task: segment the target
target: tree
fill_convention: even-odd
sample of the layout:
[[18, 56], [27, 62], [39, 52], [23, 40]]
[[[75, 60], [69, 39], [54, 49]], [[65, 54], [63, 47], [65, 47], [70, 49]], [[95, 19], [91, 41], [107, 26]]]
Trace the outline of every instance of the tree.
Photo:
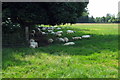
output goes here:
[[112, 15], [108, 13], [106, 15], [105, 22], [108, 23], [111, 18]]
[[95, 23], [95, 20], [93, 16], [92, 16], [90, 17], [89, 18], [89, 22], [91, 23]]
[[4, 7], [2, 7], [3, 13], [3, 21], [5, 21], [9, 16], [13, 22], [16, 23], [20, 23], [21, 25], [28, 26], [36, 24], [41, 24], [54, 25], [58, 25], [68, 23], [75, 23], [78, 17], [82, 15], [82, 13], [85, 9], [85, 7], [86, 7], [88, 3], [82, 2], [63, 2], [65, 3], [61, 2], [55, 2], [57, 3], [49, 2], [36, 2], [38, 3], [33, 2], [29, 3], [23, 2], [22, 3], [16, 2], [8, 2], [10, 3], [4, 2], [2, 6]]
[[77, 23], [88, 23], [89, 21], [89, 15], [88, 17], [89, 13], [87, 7], [84, 12], [83, 11], [82, 16], [78, 17]]

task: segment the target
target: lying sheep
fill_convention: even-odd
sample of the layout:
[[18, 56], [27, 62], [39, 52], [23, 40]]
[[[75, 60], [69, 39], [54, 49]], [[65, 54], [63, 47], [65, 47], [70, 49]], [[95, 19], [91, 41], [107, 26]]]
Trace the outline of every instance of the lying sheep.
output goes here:
[[49, 29], [54, 30], [55, 28], [56, 27], [52, 26], [47, 29]]
[[43, 27], [42, 30], [47, 30], [47, 27]]
[[49, 40], [48, 38], [48, 43], [52, 43], [54, 41], [51, 37]]
[[57, 31], [56, 34], [62, 34], [64, 32], [62, 31]]
[[74, 45], [76, 43], [72, 42], [68, 42], [68, 43], [63, 44], [65, 45]]
[[41, 30], [40, 28], [36, 28], [36, 29], [39, 33]]
[[31, 30], [33, 31], [31, 32], [35, 34], [36, 31], [35, 30]]
[[55, 34], [55, 32], [51, 32], [51, 34]]
[[88, 35], [83, 35], [82, 38], [90, 38], [92, 36]]
[[48, 30], [48, 32], [53, 32], [53, 30]]
[[49, 34], [45, 32], [41, 32], [42, 34], [43, 35]]
[[60, 42], [64, 42], [66, 41], [62, 38], [58, 38], [58, 39]]
[[63, 35], [61, 34], [55, 33], [55, 35], [59, 37]]
[[72, 33], [74, 33], [76, 31], [68, 30], [67, 29], [67, 34]]
[[82, 37], [72, 37], [73, 41], [74, 40], [82, 39]]
[[59, 30], [62, 28], [59, 27], [55, 29]]
[[66, 37], [64, 37], [64, 41], [67, 42], [70, 40]]
[[37, 48], [38, 47], [38, 43], [37, 42], [36, 43], [34, 39], [30, 39], [30, 47], [33, 48]]

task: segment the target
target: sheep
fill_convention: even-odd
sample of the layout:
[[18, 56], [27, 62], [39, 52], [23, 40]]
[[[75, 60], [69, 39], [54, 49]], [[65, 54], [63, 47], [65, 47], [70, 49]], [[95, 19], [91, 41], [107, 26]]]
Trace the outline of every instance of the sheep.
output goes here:
[[30, 36], [33, 37], [34, 37], [35, 34], [34, 33], [30, 33]]
[[32, 30], [32, 32], [34, 35], [36, 31], [34, 30]]
[[72, 42], [68, 42], [68, 43], [63, 44], [65, 45], [74, 45], [76, 43]]
[[41, 32], [42, 34], [43, 35], [49, 34], [45, 32]]
[[62, 34], [58, 34], [54, 33], [57, 34], [55, 35], [59, 37], [63, 35]]
[[52, 43], [54, 41], [51, 37], [49, 40], [48, 38], [48, 43]]
[[76, 31], [68, 30], [67, 29], [67, 34], [72, 33], [74, 33]]
[[55, 34], [56, 33], [52, 31], [51, 34]]
[[48, 27], [43, 27], [42, 30], [46, 30], [47, 28]]
[[39, 33], [41, 30], [40, 28], [36, 28], [36, 29]]
[[37, 48], [38, 47], [38, 43], [37, 42], [36, 43], [34, 39], [30, 39], [30, 47], [33, 48]]
[[53, 30], [48, 30], [48, 32], [53, 32]]
[[58, 39], [60, 42], [64, 42], [66, 41], [62, 38], [58, 38]]
[[73, 41], [74, 40], [82, 39], [82, 37], [72, 37]]
[[53, 26], [51, 26], [51, 29], [54, 30], [56, 28]]
[[59, 27], [55, 29], [59, 30], [62, 28]]
[[64, 41], [67, 42], [70, 40], [66, 37], [64, 37]]
[[90, 38], [92, 36], [88, 35], [83, 35], [82, 38]]
[[56, 34], [62, 34], [64, 32], [62, 31], [57, 31]]
[[39, 29], [40, 27], [41, 31], [43, 27], [42, 26], [38, 26]]

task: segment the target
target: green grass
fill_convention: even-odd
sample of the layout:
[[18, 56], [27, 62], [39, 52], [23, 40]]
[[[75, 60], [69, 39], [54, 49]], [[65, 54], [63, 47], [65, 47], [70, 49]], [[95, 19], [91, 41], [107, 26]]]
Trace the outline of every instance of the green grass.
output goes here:
[[77, 44], [70, 46], [65, 46], [62, 44], [52, 44], [48, 46], [36, 48], [37, 49], [25, 48], [4, 48], [3, 51], [3, 63], [2, 61], [3, 67], [3, 78], [118, 78], [118, 25], [116, 24], [77, 24], [70, 26], [71, 25], [60, 26], [64, 28], [64, 31], [66, 31], [66, 29], [72, 29], [76, 31], [76, 33], [74, 34], [69, 35], [65, 34], [63, 36], [71, 37], [74, 36], [80, 36], [88, 34], [92, 35], [93, 36], [89, 39], [77, 40], [74, 42]]

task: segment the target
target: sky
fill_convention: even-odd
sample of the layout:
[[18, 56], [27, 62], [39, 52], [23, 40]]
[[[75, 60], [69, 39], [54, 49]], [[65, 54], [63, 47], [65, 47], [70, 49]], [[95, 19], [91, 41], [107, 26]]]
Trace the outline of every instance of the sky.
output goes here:
[[[109, 13], [113, 15], [114, 13], [116, 17], [117, 13], [118, 13], [118, 3], [120, 0], [89, 0], [89, 3], [87, 7], [88, 9], [88, 11], [90, 15], [89, 16], [97, 17], [101, 17], [106, 16], [107, 13]], [[120, 5], [119, 4], [119, 6], [120, 6]]]

